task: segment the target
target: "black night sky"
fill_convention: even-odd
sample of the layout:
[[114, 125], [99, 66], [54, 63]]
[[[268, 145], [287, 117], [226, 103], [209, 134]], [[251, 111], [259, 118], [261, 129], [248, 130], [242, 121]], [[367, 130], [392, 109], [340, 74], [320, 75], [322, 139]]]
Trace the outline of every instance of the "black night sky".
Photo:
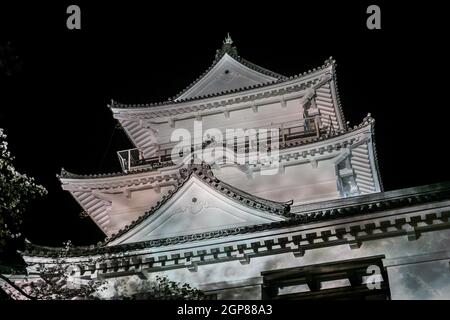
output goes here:
[[[0, 75], [0, 126], [6, 130], [10, 149], [16, 157], [15, 164], [19, 171], [34, 177], [49, 190], [49, 195], [34, 204], [26, 216], [26, 237], [37, 244], [58, 245], [69, 239], [80, 246], [103, 240], [103, 234], [89, 218], [80, 219], [81, 209], [69, 193], [62, 191], [56, 176], [63, 167], [73, 173], [102, 173], [120, 170], [115, 151], [133, 147], [121, 130], [114, 131], [115, 123], [107, 106], [111, 99], [127, 103], [144, 103], [165, 100], [182, 90], [209, 67], [227, 32], [231, 35], [241, 57], [283, 75], [294, 75], [319, 66], [331, 55], [336, 59], [338, 85], [345, 116], [352, 126], [359, 124], [369, 111], [376, 120], [376, 139], [379, 165], [385, 190], [450, 181], [447, 156], [450, 122], [448, 116], [448, 36], [445, 31], [445, 10], [436, 6], [425, 7], [406, 2], [395, 7], [381, 2], [382, 22], [382, 30], [367, 30], [366, 25], [368, 3], [326, 4], [322, 2], [313, 5], [300, 1], [236, 2], [209, 2], [195, 4], [168, 2], [158, 6], [149, 0], [146, 6], [128, 1], [113, 5], [107, 2], [95, 6], [85, 1], [62, 2], [51, 4], [20, 4], [10, 8], [0, 4], [0, 47], [9, 41], [22, 62], [21, 68], [10, 76]], [[66, 7], [77, 3], [81, 8], [82, 30], [67, 30], [66, 25]]]

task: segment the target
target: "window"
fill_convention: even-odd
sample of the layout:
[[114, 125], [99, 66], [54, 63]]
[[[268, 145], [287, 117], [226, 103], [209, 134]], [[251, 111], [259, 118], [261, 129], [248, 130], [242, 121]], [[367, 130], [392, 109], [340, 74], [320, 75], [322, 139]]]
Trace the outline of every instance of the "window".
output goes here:
[[390, 293], [387, 273], [383, 266], [382, 262], [383, 256], [375, 256], [377, 257], [364, 258], [349, 260], [278, 270], [263, 272], [262, 299], [278, 299], [301, 300], [313, 299], [360, 300], [386, 300], [390, 299]]

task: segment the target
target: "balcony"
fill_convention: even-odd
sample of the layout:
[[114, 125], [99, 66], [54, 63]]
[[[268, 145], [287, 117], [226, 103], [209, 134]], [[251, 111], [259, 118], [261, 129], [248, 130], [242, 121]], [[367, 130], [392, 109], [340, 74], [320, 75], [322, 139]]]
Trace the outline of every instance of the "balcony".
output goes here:
[[[319, 116], [305, 118], [299, 121], [294, 121], [290, 123], [278, 124], [273, 124], [265, 129], [278, 129], [279, 135], [279, 143], [277, 148], [282, 149], [288, 148], [292, 145], [300, 145], [308, 142], [312, 139], [317, 138], [330, 131], [330, 128], [321, 127]], [[137, 148], [119, 151], [117, 152], [122, 168], [125, 172], [147, 168], [157, 169], [174, 165], [174, 163], [171, 158], [171, 153], [174, 143], [159, 145], [160, 148], [153, 157], [145, 158], [142, 152]], [[234, 138], [230, 140], [223, 141], [223, 147], [227, 149], [241, 154], [264, 149], [270, 152], [273, 148], [271, 135], [264, 141], [259, 141], [257, 133], [256, 144], [250, 146], [248, 139], [243, 143], [236, 143]], [[218, 148], [218, 143], [213, 140], [203, 141], [201, 145], [191, 147], [191, 152], [197, 152], [211, 145]], [[256, 130], [264, 128], [253, 128]]]

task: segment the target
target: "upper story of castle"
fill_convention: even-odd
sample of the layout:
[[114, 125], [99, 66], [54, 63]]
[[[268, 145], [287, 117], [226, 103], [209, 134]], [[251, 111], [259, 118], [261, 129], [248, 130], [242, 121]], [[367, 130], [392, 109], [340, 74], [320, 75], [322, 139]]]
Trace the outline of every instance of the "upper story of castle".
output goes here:
[[[256, 198], [283, 203], [290, 202], [297, 206], [324, 201], [380, 192], [382, 188], [378, 167], [374, 139], [374, 119], [369, 115], [357, 126], [349, 128], [344, 118], [336, 84], [336, 63], [331, 57], [322, 66], [294, 76], [284, 76], [256, 65], [240, 57], [230, 37], [227, 37], [209, 69], [178, 95], [163, 102], [132, 105], [112, 101], [109, 107], [134, 145], [133, 149], [118, 151], [122, 172], [106, 174], [82, 175], [68, 172], [63, 169], [60, 178], [63, 189], [69, 191], [84, 210], [109, 237], [143, 215], [176, 190], [182, 180], [181, 172], [192, 165], [208, 164], [215, 178], [233, 189], [227, 195], [245, 193], [235, 198]], [[199, 189], [192, 199], [199, 199], [203, 192]], [[214, 181], [215, 187], [222, 189], [221, 185]], [[207, 191], [212, 200], [215, 196]]]
[[171, 152], [178, 141], [181, 130], [190, 132], [192, 144], [200, 147], [212, 139], [235, 149], [241, 147], [248, 150], [249, 142], [235, 142], [233, 137], [225, 131], [242, 130], [247, 134], [246, 130], [277, 130], [279, 147], [284, 148], [293, 143], [302, 144], [330, 133], [337, 133], [347, 130], [336, 87], [335, 70], [335, 62], [331, 57], [322, 66], [294, 76], [287, 76], [276, 73], [250, 62], [240, 57], [229, 35], [224, 41], [221, 49], [217, 50], [213, 63], [203, 74], [176, 96], [160, 103], [137, 104], [132, 105], [113, 101], [109, 106], [114, 116], [119, 122], [135, 146], [135, 148], [118, 152], [123, 170], [128, 171], [152, 167], [171, 166]]

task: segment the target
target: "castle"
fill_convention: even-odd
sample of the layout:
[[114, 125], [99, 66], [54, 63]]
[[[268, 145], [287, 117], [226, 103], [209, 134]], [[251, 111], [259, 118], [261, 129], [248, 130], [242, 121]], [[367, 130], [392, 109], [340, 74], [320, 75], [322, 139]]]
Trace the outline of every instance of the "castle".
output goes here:
[[[450, 298], [449, 243], [450, 184], [445, 183], [384, 192], [379, 172], [374, 136], [374, 120], [369, 114], [358, 126], [348, 127], [340, 101], [336, 78], [336, 62], [331, 58], [320, 67], [291, 77], [279, 74], [242, 59], [229, 35], [216, 53], [212, 66], [175, 97], [159, 103], [133, 105], [112, 101], [109, 108], [136, 148], [117, 152], [123, 172], [86, 176], [63, 171], [59, 177], [63, 189], [68, 191], [105, 234], [105, 242], [88, 247], [74, 247], [69, 253], [68, 263], [77, 267], [76, 277], [83, 279], [106, 279], [111, 283], [123, 279], [130, 281], [149, 281], [157, 275], [164, 275], [175, 281], [186, 282], [217, 299], [419, 299]], [[37, 274], [36, 264], [51, 264], [57, 249], [29, 244], [23, 254], [30, 275]]]

